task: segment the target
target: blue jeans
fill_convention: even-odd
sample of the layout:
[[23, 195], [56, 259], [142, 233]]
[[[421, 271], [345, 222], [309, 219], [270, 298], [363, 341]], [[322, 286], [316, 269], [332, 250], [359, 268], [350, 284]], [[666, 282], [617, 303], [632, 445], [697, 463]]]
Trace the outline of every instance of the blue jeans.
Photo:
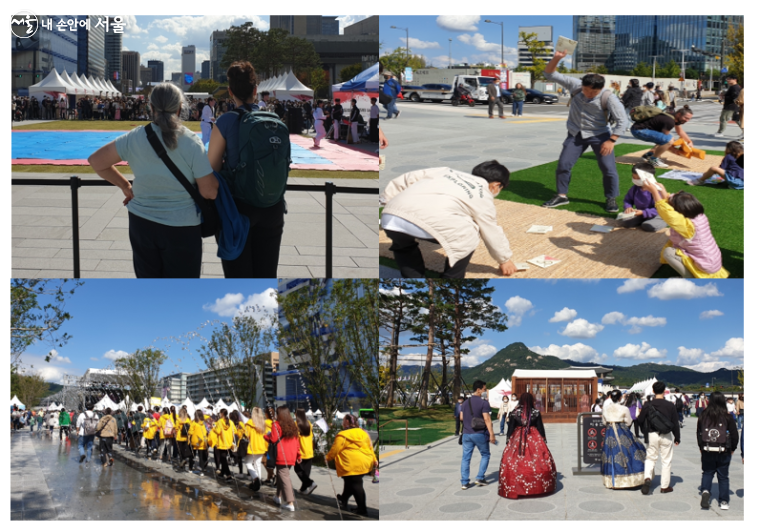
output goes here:
[[506, 415], [502, 417], [500, 421], [500, 434], [505, 432], [504, 431], [505, 423], [506, 419]]
[[522, 113], [524, 101], [523, 100], [517, 101], [513, 100], [512, 105], [512, 113], [513, 115], [522, 116]]
[[390, 102], [389, 103], [384, 105], [387, 111], [387, 118], [389, 119], [393, 118], [393, 115], [398, 112], [397, 108], [396, 107], [396, 98], [392, 98]]
[[657, 131], [644, 129], [631, 129], [631, 134], [636, 138], [645, 142], [650, 142], [660, 146], [667, 144], [672, 141], [672, 135], [662, 133]]
[[619, 194], [619, 179], [616, 166], [614, 151], [603, 157], [600, 152], [602, 144], [611, 138], [609, 133], [583, 139], [580, 132], [575, 137], [569, 133], [563, 144], [563, 148], [561, 153], [556, 171], [556, 186], [558, 194], [567, 194], [569, 187], [573, 167], [586, 149], [591, 147], [596, 156], [598, 166], [602, 173], [604, 194], [606, 198], [616, 198]]
[[78, 437], [78, 448], [80, 457], [85, 455], [85, 451], [87, 456], [86, 461], [89, 463], [91, 460], [94, 441], [94, 435], [87, 436], [86, 435]]
[[463, 434], [462, 441], [463, 452], [461, 466], [461, 481], [462, 485], [468, 485], [470, 478], [470, 464], [475, 446], [481, 455], [481, 460], [476, 480], [484, 480], [486, 471], [490, 460], [489, 435], [481, 433], [479, 434]]
[[715, 453], [703, 451], [701, 457], [702, 466], [703, 472], [700, 491], [711, 491], [713, 478], [717, 472], [719, 492], [719, 502], [729, 503], [729, 468], [731, 460], [731, 453]]
[[738, 430], [742, 430], [743, 426], [744, 415], [745, 414], [741, 413], [737, 415], [737, 426]]

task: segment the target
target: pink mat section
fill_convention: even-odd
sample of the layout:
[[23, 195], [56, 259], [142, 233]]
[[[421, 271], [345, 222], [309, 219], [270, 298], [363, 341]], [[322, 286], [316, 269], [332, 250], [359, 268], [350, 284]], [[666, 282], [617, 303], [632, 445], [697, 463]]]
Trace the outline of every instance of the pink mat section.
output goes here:
[[314, 149], [312, 139], [296, 135], [290, 135], [291, 143], [313, 152], [323, 158], [329, 160], [332, 164], [292, 164], [290, 169], [348, 171], [370, 171], [379, 172], [379, 156], [345, 145], [322, 139], [319, 149]]

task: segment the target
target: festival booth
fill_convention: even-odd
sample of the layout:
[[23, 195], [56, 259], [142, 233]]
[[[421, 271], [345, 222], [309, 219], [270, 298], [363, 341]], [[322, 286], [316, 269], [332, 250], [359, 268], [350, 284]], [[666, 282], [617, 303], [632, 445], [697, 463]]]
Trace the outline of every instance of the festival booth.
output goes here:
[[516, 369], [512, 376], [512, 390], [519, 396], [527, 392], [533, 395], [536, 409], [540, 410], [544, 422], [575, 423], [578, 413], [589, 412], [597, 395], [597, 389], [598, 381], [596, 373], [593, 369], [585, 370], [524, 370]]
[[18, 396], [14, 395], [11, 401], [11, 407], [16, 406], [21, 409], [25, 409], [27, 407], [16, 397]]
[[196, 406], [193, 403], [189, 398], [184, 399], [186, 400], [179, 406], [185, 406], [188, 413], [188, 415], [192, 418], [193, 418], [196, 410]]
[[210, 407], [211, 406], [209, 402], [207, 401], [205, 397], [204, 397], [201, 402], [199, 402], [196, 406], [195, 404], [196, 409], [205, 409]]
[[503, 401], [503, 397], [509, 397], [512, 392], [512, 385], [504, 379], [502, 379], [497, 386], [488, 390], [488, 398], [491, 408], [500, 408]]
[[218, 414], [222, 409], [226, 409], [229, 414], [229, 409], [228, 405], [226, 405], [222, 399], [219, 399], [215, 404], [213, 408], [214, 412], [214, 413]]
[[348, 81], [340, 84], [332, 85], [332, 99], [340, 99], [341, 103], [344, 107], [344, 113], [347, 117], [350, 107], [350, 99], [357, 99], [357, 106], [366, 122], [369, 123], [371, 103], [370, 98], [379, 96], [379, 62], [373, 66], [367, 69]]
[[631, 393], [639, 393], [643, 397], [654, 394], [651, 386], [657, 381], [656, 377], [648, 380], [638, 382], [631, 386], [628, 392]]
[[276, 99], [280, 101], [309, 101], [313, 99], [314, 95], [313, 90], [309, 88], [299, 81], [292, 71], [290, 71], [275, 78], [270, 78], [257, 87], [257, 91], [259, 95], [266, 90], [270, 93], [270, 99]]
[[114, 402], [108, 395], [104, 395], [102, 399], [96, 403], [93, 407], [93, 411], [104, 411], [107, 407], [113, 410], [117, 410], [120, 408], [119, 405]]
[[36, 97], [40, 103], [46, 96], [51, 99], [57, 102], [63, 97], [72, 94], [76, 94], [75, 87], [70, 84], [53, 69], [42, 81], [29, 87], [29, 97]]

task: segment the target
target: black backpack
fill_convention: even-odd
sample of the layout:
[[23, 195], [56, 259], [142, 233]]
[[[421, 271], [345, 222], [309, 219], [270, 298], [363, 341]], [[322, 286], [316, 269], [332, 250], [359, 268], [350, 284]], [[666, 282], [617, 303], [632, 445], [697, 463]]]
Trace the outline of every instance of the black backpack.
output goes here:
[[651, 405], [649, 405], [649, 411], [647, 416], [647, 420], [650, 432], [657, 432], [658, 434], [663, 435], [671, 433], [675, 428], [671, 421]]
[[681, 395], [676, 397], [675, 406], [677, 411], [680, 412], [683, 410], [684, 406]]
[[711, 420], [707, 416], [703, 416], [700, 420], [701, 429], [700, 432], [701, 449], [710, 452], [724, 452], [728, 450], [728, 422], [725, 418], [717, 424]]

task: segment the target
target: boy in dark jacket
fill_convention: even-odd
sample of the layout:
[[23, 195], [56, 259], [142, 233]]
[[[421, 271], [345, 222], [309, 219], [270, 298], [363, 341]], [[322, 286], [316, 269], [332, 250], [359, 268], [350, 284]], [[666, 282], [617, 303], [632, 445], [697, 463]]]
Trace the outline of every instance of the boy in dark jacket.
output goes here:
[[699, 417], [697, 425], [697, 440], [700, 451], [703, 472], [701, 486], [701, 506], [705, 509], [709, 508], [713, 478], [717, 473], [719, 492], [719, 505], [721, 510], [729, 510], [729, 469], [732, 456], [739, 444], [740, 440], [735, 420], [728, 412], [725, 397], [721, 392], [715, 392], [711, 394], [708, 406]]

